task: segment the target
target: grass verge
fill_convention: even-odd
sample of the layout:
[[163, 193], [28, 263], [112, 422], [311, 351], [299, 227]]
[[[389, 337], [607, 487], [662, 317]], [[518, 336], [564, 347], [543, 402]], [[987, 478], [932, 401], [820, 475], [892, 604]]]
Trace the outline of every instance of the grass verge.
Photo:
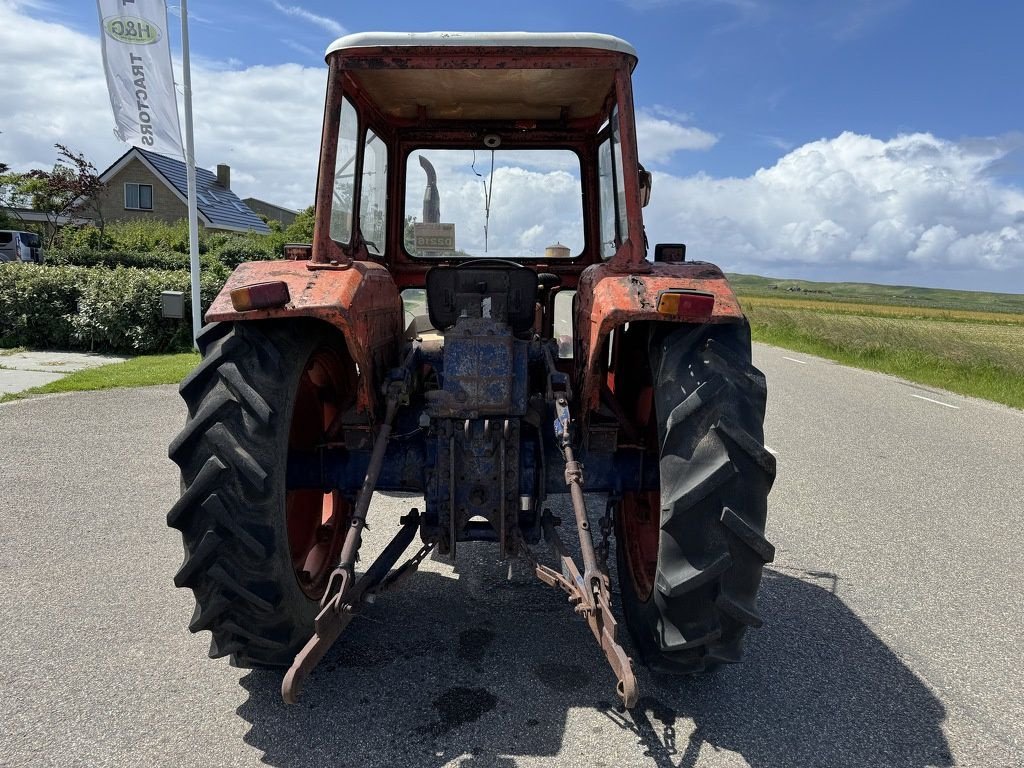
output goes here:
[[44, 394], [178, 383], [198, 364], [200, 358], [197, 353], [181, 353], [177, 354], [140, 356], [123, 362], [109, 364], [75, 372], [48, 384], [0, 397], [0, 403], [40, 394]]
[[754, 340], [834, 360], [843, 364], [890, 374], [915, 382], [1024, 409], [1024, 327], [1015, 323], [1003, 326], [967, 317], [937, 319], [868, 313], [857, 315], [847, 312], [817, 311], [783, 301], [769, 305], [740, 298], [750, 319]]

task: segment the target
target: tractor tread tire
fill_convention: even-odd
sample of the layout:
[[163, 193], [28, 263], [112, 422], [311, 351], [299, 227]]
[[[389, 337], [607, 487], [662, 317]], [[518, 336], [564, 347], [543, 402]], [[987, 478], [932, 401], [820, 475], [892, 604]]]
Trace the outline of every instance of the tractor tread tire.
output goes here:
[[755, 604], [763, 566], [774, 558], [774, 549], [764, 536], [768, 494], [775, 476], [775, 457], [764, 448], [763, 427], [767, 391], [764, 376], [751, 364], [749, 328], [745, 323], [657, 328], [652, 333], [650, 356], [655, 408], [659, 429], [661, 500], [657, 570], [651, 595], [643, 600], [637, 593], [622, 548], [618, 547], [624, 616], [642, 658], [655, 671], [671, 674], [693, 673], [741, 660], [744, 631], [763, 623]]
[[185, 556], [173, 583], [193, 590], [197, 606], [188, 627], [192, 632], [211, 631], [210, 658], [229, 656], [236, 666], [287, 666], [312, 633], [317, 604], [302, 592], [292, 568], [283, 510], [288, 434], [295, 389], [305, 361], [322, 336], [294, 323], [287, 324], [259, 321], [239, 324], [224, 323], [207, 325], [197, 338], [203, 360], [178, 388], [190, 412], [184, 428], [169, 446], [169, 456], [182, 470], [182, 495], [167, 514], [168, 525], [182, 532]]

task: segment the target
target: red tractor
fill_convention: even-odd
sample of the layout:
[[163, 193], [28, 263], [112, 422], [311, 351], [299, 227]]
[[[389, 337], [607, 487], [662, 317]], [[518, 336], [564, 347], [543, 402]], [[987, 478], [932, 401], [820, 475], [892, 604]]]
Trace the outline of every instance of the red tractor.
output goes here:
[[[763, 528], [776, 463], [762, 442], [767, 385], [752, 363], [749, 327], [723, 273], [712, 264], [686, 261], [683, 244], [647, 245], [642, 212], [651, 192], [651, 177], [638, 162], [631, 81], [637, 53], [623, 40], [598, 34], [450, 33], [366, 33], [340, 38], [326, 52], [329, 72], [320, 156], [314, 243], [286, 247], [285, 260], [241, 264], [209, 310], [199, 342], [203, 361], [179, 388], [188, 406], [187, 424], [168, 451], [181, 470], [184, 491], [167, 518], [183, 535], [186, 559], [173, 581], [194, 591], [197, 606], [189, 629], [212, 632], [211, 657], [230, 656], [238, 666], [291, 666], [283, 681], [284, 699], [295, 702], [301, 683], [355, 614], [411, 573], [431, 550], [454, 559], [463, 541], [492, 541], [503, 558], [522, 558], [539, 579], [566, 592], [573, 609], [587, 622], [618, 680], [618, 694], [628, 708], [638, 700], [632, 665], [615, 632], [607, 558], [614, 535], [623, 615], [643, 661], [660, 672], [688, 673], [739, 660], [745, 631], [762, 623], [755, 604], [763, 565], [774, 557]], [[356, 573], [357, 558], [374, 490], [420, 492], [425, 502], [398, 521], [398, 533], [373, 562]], [[580, 563], [566, 547], [545, 500], [554, 493], [570, 493]], [[599, 517], [588, 511], [584, 491], [608, 496]], [[554, 549], [555, 567], [541, 563], [535, 551], [542, 540]], [[400, 566], [399, 559], [418, 534], [422, 547]]]

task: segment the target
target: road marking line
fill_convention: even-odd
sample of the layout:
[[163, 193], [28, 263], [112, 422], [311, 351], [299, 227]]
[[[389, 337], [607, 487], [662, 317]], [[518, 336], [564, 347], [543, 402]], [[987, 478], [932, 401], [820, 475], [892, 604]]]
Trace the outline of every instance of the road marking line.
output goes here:
[[805, 361], [799, 360], [794, 358], [783, 356], [783, 359], [788, 360], [802, 365], [806, 365], [809, 364]]
[[764, 445], [764, 448], [774, 456], [778, 456], [778, 451], [767, 445]]
[[911, 394], [913, 397], [944, 406], [948, 408], [955, 409], [960, 409], [960, 407], [946, 403], [923, 396], [915, 394]]

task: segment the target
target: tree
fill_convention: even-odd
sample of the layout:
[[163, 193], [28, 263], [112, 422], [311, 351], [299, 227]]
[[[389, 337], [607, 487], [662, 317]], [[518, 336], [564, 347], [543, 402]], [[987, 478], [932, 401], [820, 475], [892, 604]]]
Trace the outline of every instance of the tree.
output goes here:
[[6, 193], [12, 207], [30, 204], [31, 208], [46, 215], [47, 246], [51, 245], [62, 221], [72, 218], [77, 214], [88, 212], [96, 220], [102, 236], [104, 222], [98, 198], [107, 187], [100, 179], [95, 166], [80, 153], [75, 153], [59, 142], [55, 146], [58, 151], [58, 159], [51, 171], [34, 169], [22, 174], [4, 174], [0, 179], [0, 186], [10, 191]]
[[315, 218], [315, 206], [311, 206], [298, 213], [295, 219], [288, 227], [285, 231], [286, 236], [289, 242], [298, 242], [311, 243], [313, 238], [313, 233]]
[[12, 216], [20, 222], [23, 223], [17, 209], [29, 206], [31, 201], [25, 190], [25, 174], [11, 171], [8, 165], [0, 162], [0, 206], [8, 210], [4, 218], [10, 221]]
[[58, 143], [54, 146], [58, 149], [59, 155], [55, 168], [59, 166], [71, 171], [71, 175], [63, 175], [67, 182], [64, 191], [75, 196], [67, 215], [82, 212], [90, 213], [102, 236], [105, 224], [100, 199], [108, 186], [101, 180], [96, 168], [82, 153], [74, 153], [64, 145]]

